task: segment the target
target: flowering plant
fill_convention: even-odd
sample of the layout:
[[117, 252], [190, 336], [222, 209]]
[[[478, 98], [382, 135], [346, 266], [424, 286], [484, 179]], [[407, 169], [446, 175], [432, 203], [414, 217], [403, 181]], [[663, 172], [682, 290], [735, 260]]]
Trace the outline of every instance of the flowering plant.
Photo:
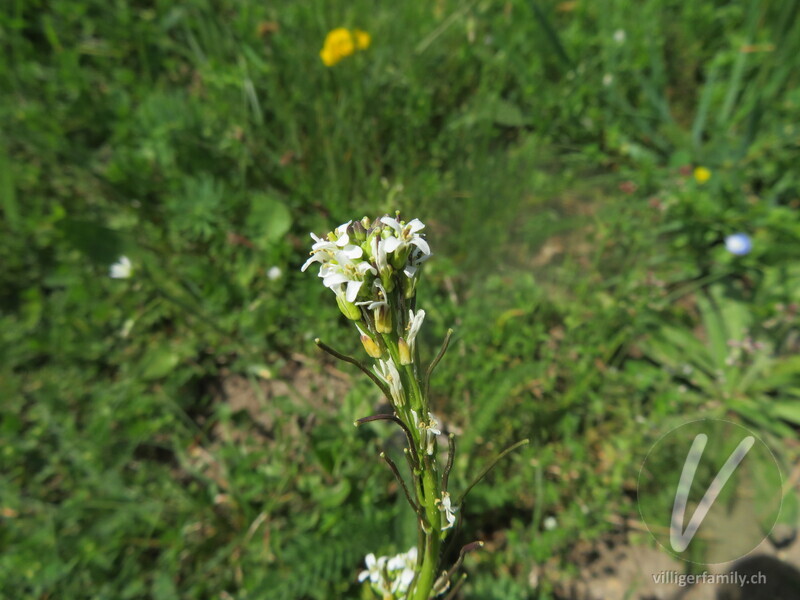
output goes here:
[[430, 247], [422, 232], [425, 226], [419, 219], [404, 222], [398, 213], [395, 217], [385, 216], [373, 221], [366, 217], [359, 221], [347, 221], [322, 238], [311, 233], [314, 242], [310, 256], [302, 268], [304, 272], [311, 264], [320, 263], [319, 276], [335, 296], [340, 312], [355, 323], [364, 349], [373, 362], [372, 368], [355, 358], [337, 351], [316, 339], [317, 346], [338, 358], [358, 367], [375, 383], [392, 407], [393, 412], [357, 419], [356, 425], [382, 420], [394, 423], [403, 430], [408, 444], [404, 451], [413, 483], [409, 487], [396, 465], [384, 452], [380, 455], [398, 481], [418, 520], [418, 546], [398, 556], [377, 558], [371, 553], [366, 556], [366, 570], [360, 574], [359, 581], [368, 581], [384, 600], [426, 600], [449, 591], [448, 597], [454, 597], [464, 580], [463, 576], [451, 586], [451, 581], [467, 552], [483, 545], [479, 540], [463, 547], [454, 565], [447, 569], [441, 569], [442, 543], [453, 530], [466, 493], [507, 453], [529, 441], [523, 440], [497, 455], [454, 502], [447, 483], [455, 454], [454, 434], [448, 435], [448, 451], [444, 469], [439, 468], [438, 439], [442, 427], [431, 411], [428, 391], [431, 374], [446, 352], [452, 333], [449, 329], [440, 351], [424, 370], [417, 340], [426, 312], [415, 305], [422, 265], [431, 257]]

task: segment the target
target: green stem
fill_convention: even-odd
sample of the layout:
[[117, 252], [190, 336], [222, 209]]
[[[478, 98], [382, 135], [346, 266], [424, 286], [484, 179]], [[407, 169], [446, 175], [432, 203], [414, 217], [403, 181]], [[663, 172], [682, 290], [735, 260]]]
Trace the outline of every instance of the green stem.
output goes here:
[[441, 539], [441, 514], [435, 500], [439, 499], [438, 480], [435, 464], [426, 456], [423, 461], [423, 471], [421, 475], [422, 490], [424, 495], [420, 500], [424, 507], [432, 530], [425, 532], [424, 548], [420, 549], [423, 555], [422, 564], [413, 594], [409, 597], [413, 600], [428, 600], [432, 589], [437, 577]]

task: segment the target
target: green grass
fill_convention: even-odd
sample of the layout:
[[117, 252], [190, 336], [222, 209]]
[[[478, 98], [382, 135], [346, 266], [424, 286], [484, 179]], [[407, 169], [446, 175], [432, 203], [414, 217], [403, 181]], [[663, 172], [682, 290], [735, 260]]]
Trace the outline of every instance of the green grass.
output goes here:
[[[314, 336], [356, 353], [358, 345], [314, 275], [300, 273], [312, 231], [320, 233], [352, 217], [399, 209], [426, 222], [435, 257], [429, 264], [420, 299], [428, 313], [425, 348], [436, 348], [448, 326], [456, 329], [453, 346], [431, 385], [443, 422], [464, 432], [452, 482], [462, 487], [496, 450], [527, 436], [533, 443], [472, 491], [462, 540], [485, 539], [491, 551], [469, 556], [464, 598], [552, 598], [548, 580], [534, 591], [527, 583], [531, 569], [548, 561], [569, 571], [568, 549], [609, 529], [611, 514], [637, 515], [632, 490], [652, 432], [698, 415], [726, 416], [753, 426], [788, 464], [800, 417], [797, 314], [800, 247], [798, 2], [551, 2], [266, 3], [199, 0], [183, 2], [12, 1], [0, 8], [0, 39], [6, 59], [0, 66], [0, 392], [5, 403], [0, 422], [0, 588], [20, 598], [357, 598], [355, 577], [365, 553], [406, 550], [414, 527], [376, 452], [394, 442], [383, 426], [354, 431], [352, 420], [375, 410], [376, 397], [355, 379], [344, 386], [312, 345]], [[340, 26], [361, 28], [372, 35], [371, 47], [327, 69], [318, 58], [326, 32]], [[748, 334], [765, 345], [761, 354], [727, 365], [726, 342]], [[736, 230], [750, 233], [755, 250], [738, 259], [725, 252], [721, 241]], [[131, 280], [111, 280], [108, 267], [123, 253], [135, 264]], [[220, 391], [234, 379], [252, 400], [243, 408]], [[713, 177], [700, 186], [682, 166], [706, 165]], [[553, 515], [559, 528], [545, 532], [542, 519]]]

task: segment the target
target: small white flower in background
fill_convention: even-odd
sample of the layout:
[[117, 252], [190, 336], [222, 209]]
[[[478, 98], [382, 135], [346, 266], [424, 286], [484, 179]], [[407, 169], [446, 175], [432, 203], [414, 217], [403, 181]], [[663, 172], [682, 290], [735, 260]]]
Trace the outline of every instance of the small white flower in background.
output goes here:
[[623, 44], [626, 40], [626, 34], [625, 30], [621, 29], [618, 29], [614, 32], [613, 37], [614, 41], [619, 44]]
[[729, 252], [737, 256], [743, 256], [749, 253], [752, 249], [752, 242], [749, 236], [744, 233], [738, 233], [727, 236], [725, 239], [725, 246], [728, 251]]
[[543, 522], [543, 526], [546, 531], [550, 531], [554, 530], [557, 526], [557, 521], [555, 517], [551, 516], [547, 516]]
[[384, 576], [383, 572], [387, 562], [388, 558], [384, 557], [377, 558], [372, 552], [365, 557], [365, 562], [367, 569], [361, 572], [358, 577], [359, 582], [364, 582], [368, 577], [372, 584], [380, 584], [384, 581]]
[[456, 521], [455, 512], [459, 509], [456, 507], [452, 507], [449, 492], [442, 492], [442, 497], [439, 501], [437, 498], [436, 502], [439, 506], [439, 510], [444, 513], [447, 524], [442, 527], [442, 531], [452, 528]]
[[421, 450], [425, 452], [429, 455], [432, 455], [434, 450], [434, 443], [437, 435], [441, 435], [441, 431], [439, 428], [439, 423], [432, 413], [428, 413], [428, 421], [426, 422], [420, 420], [416, 412], [412, 409], [411, 411], [413, 420], [416, 427], [421, 431], [422, 435], [420, 441]]
[[110, 266], [109, 273], [109, 277], [116, 279], [125, 279], [131, 277], [132, 271], [132, 262], [124, 255], [119, 257], [117, 261]]
[[602, 78], [602, 82], [603, 86], [608, 87], [612, 84], [614, 80], [614, 76], [610, 73], [606, 73]]
[[272, 266], [267, 272], [267, 277], [269, 280], [274, 281], [280, 278], [282, 274], [281, 269], [277, 266]]
[[390, 575], [394, 575], [394, 580], [391, 591], [395, 594], [407, 592], [409, 587], [415, 576], [417, 559], [417, 548], [413, 547], [407, 552], [396, 555], [389, 560], [387, 565]]
[[367, 569], [361, 572], [358, 578], [359, 582], [369, 580], [375, 590], [383, 595], [388, 592], [394, 595], [407, 593], [416, 573], [417, 553], [417, 548], [413, 547], [408, 552], [398, 554], [392, 557], [385, 556], [377, 558], [371, 553], [366, 556], [365, 561]]

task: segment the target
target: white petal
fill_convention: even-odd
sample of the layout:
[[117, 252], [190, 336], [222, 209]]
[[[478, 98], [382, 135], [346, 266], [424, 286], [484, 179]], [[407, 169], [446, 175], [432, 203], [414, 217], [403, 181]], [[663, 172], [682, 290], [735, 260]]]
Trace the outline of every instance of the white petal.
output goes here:
[[412, 234], [424, 229], [425, 225], [417, 218], [415, 218], [406, 225], [409, 229]]
[[419, 237], [414, 237], [410, 243], [418, 247], [422, 251], [424, 255], [430, 255], [430, 248], [427, 242], [423, 238]]
[[323, 284], [328, 288], [350, 281], [341, 273], [331, 273], [323, 277]]
[[353, 302], [356, 298], [360, 289], [364, 282], [358, 281], [349, 281], [347, 287], [346, 298], [348, 302]]
[[375, 269], [371, 264], [366, 261], [363, 261], [357, 265], [357, 272], [363, 275], [368, 272], [371, 272], [373, 275], [378, 273]]
[[353, 245], [345, 245], [340, 252], [349, 259], [355, 259], [360, 258], [363, 254], [363, 250], [359, 246]]
[[320, 262], [323, 260], [323, 256], [318, 253], [315, 253], [307, 260], [301, 268], [301, 271], [304, 272], [312, 263], [316, 262]]
[[338, 236], [336, 243], [337, 246], [342, 247], [346, 246], [349, 242], [349, 236], [347, 232], [347, 229], [352, 222], [352, 220], [340, 225], [334, 230], [334, 234]]
[[399, 222], [395, 219], [391, 217], [386, 216], [381, 218], [381, 222], [388, 225], [394, 229], [396, 233], [400, 234], [402, 228]]
[[383, 243], [385, 251], [388, 253], [392, 252], [402, 245], [402, 241], [392, 235], [391, 237], [387, 238]]

